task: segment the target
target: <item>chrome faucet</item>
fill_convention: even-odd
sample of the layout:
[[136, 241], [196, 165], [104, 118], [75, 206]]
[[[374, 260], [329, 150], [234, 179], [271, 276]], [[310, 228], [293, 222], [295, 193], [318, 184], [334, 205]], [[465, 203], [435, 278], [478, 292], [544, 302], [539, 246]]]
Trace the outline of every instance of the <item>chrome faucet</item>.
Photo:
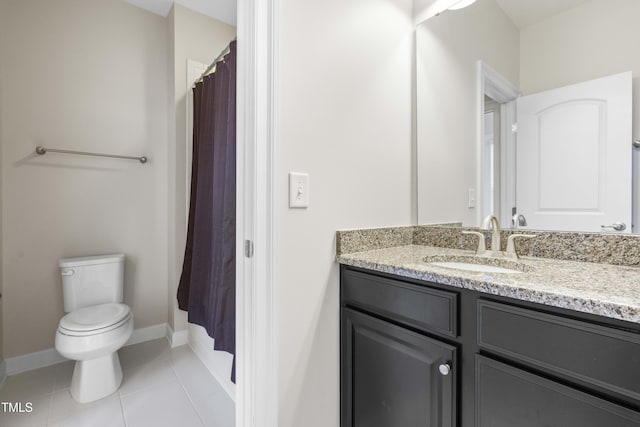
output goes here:
[[491, 230], [491, 252], [495, 254], [499, 253], [501, 250], [501, 245], [500, 226], [499, 221], [495, 215], [488, 215], [484, 220], [482, 224], [481, 228], [487, 230]]

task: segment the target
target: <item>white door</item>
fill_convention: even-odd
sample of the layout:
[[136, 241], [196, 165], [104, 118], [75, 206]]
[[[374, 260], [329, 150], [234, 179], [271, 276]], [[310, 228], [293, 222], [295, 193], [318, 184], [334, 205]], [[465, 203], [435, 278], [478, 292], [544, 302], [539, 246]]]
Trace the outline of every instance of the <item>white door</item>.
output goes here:
[[[517, 212], [524, 215], [528, 224], [526, 228], [545, 230], [574, 231], [610, 231], [631, 232], [632, 196], [632, 72], [628, 72], [518, 98], [517, 105], [517, 181], [516, 200]], [[624, 231], [603, 227], [621, 223], [625, 225]]]

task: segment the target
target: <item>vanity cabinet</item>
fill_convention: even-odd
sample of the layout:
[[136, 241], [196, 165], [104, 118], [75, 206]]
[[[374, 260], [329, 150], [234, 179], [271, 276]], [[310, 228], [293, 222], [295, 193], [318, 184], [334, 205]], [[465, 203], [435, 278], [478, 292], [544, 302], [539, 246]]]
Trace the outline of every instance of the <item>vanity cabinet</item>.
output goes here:
[[343, 311], [343, 381], [343, 388], [346, 398], [343, 409], [342, 426], [363, 426], [378, 427], [401, 426], [453, 427], [455, 420], [454, 403], [455, 375], [450, 366], [456, 355], [456, 348], [380, 319], [346, 308]]
[[[476, 391], [477, 427], [510, 427], [515, 425], [524, 427], [555, 426], [598, 427], [602, 426], [635, 427], [640, 426], [640, 413], [614, 402], [627, 402], [632, 406], [640, 401], [640, 334], [577, 319], [480, 299], [477, 304], [478, 328], [478, 342], [481, 353], [493, 354], [494, 359], [476, 354]], [[540, 375], [554, 377], [553, 381]]]
[[640, 427], [640, 325], [519, 300], [499, 297], [475, 291], [342, 266], [341, 271], [341, 427], [414, 427], [421, 426], [458, 427]]
[[640, 423], [639, 413], [586, 392], [534, 374], [526, 370], [517, 368], [480, 355], [476, 355], [476, 402], [477, 414], [476, 427], [610, 427], [638, 427]]
[[478, 343], [481, 349], [530, 367], [578, 383], [582, 386], [603, 389], [608, 394], [630, 402], [640, 402], [640, 334], [594, 323], [480, 299], [478, 303]]
[[384, 279], [354, 271], [342, 272], [341, 339], [341, 426], [346, 427], [388, 427], [393, 426], [456, 427], [456, 369], [457, 350], [455, 346], [429, 336], [423, 332], [430, 330], [445, 335], [453, 335], [455, 330], [455, 295], [389, 279]]

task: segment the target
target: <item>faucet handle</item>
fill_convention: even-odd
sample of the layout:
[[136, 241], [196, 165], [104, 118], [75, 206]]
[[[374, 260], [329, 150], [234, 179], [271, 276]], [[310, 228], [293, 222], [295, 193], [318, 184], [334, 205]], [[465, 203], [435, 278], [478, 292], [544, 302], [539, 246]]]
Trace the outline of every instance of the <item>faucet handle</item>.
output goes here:
[[516, 228], [519, 226], [526, 226], [528, 225], [525, 217], [523, 214], [517, 214], [517, 213], [512, 216], [512, 228]]
[[518, 259], [519, 257], [515, 245], [515, 238], [533, 238], [538, 236], [531, 234], [513, 234], [508, 237], [507, 244], [506, 255], [511, 258]]
[[486, 251], [485, 236], [483, 233], [475, 231], [467, 231], [463, 230], [462, 233], [464, 234], [471, 235], [475, 235], [479, 238], [478, 241], [478, 245], [476, 250], [476, 254], [480, 255], [485, 253]]

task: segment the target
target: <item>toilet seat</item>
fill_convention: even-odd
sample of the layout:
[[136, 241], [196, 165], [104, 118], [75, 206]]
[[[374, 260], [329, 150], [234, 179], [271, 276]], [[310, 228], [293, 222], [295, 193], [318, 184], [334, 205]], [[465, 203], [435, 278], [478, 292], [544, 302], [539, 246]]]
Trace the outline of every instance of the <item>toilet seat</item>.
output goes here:
[[131, 314], [131, 310], [127, 305], [116, 303], [108, 303], [83, 308], [71, 312], [64, 316], [60, 321], [58, 330], [61, 334], [72, 336], [86, 336], [99, 334], [108, 332], [121, 326], [130, 320]]

